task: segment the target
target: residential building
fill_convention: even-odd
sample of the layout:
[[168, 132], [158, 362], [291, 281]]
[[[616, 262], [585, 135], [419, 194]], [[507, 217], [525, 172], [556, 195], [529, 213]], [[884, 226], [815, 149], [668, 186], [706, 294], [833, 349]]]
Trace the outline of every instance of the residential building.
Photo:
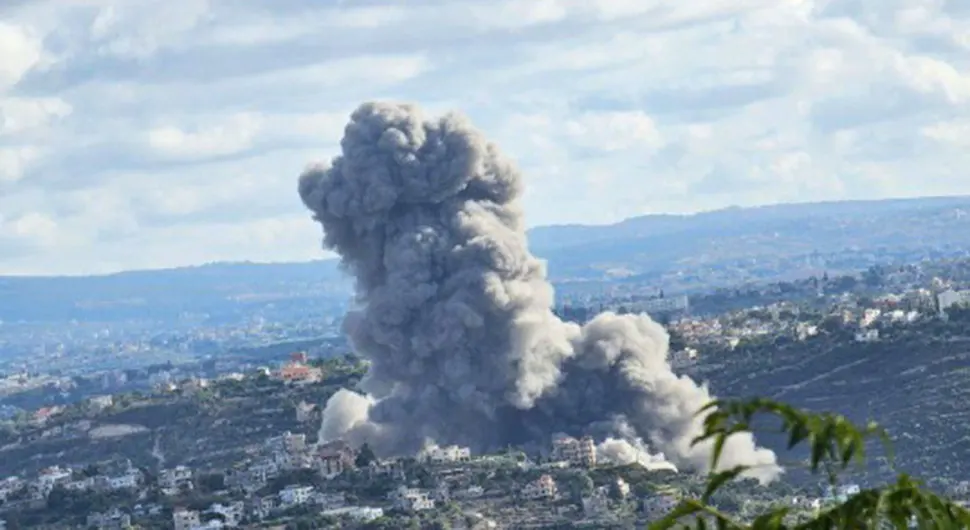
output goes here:
[[208, 388], [209, 382], [207, 379], [194, 377], [191, 377], [181, 382], [178, 388], [183, 392], [188, 393], [195, 393]]
[[557, 485], [554, 479], [549, 475], [543, 475], [521, 489], [521, 497], [532, 500], [547, 499], [551, 499], [556, 497], [558, 493]]
[[281, 469], [279, 463], [272, 459], [264, 459], [256, 462], [251, 465], [248, 470], [251, 480], [264, 483], [279, 476]]
[[113, 397], [110, 395], [102, 395], [89, 398], [87, 405], [89, 411], [97, 413], [109, 408], [113, 405]]
[[23, 480], [15, 476], [10, 476], [0, 481], [0, 501], [4, 501], [12, 494], [22, 489], [25, 484]]
[[208, 512], [222, 516], [224, 526], [233, 528], [239, 526], [245, 517], [244, 503], [241, 500], [227, 504], [215, 503], [209, 507]]
[[646, 300], [638, 301], [632, 306], [634, 310], [651, 314], [686, 313], [689, 309], [689, 298], [685, 295], [670, 297], [660, 297]]
[[559, 460], [565, 461], [576, 466], [591, 467], [596, 465], [596, 448], [593, 440], [590, 436], [586, 436], [580, 439], [569, 437], [560, 437], [553, 440], [553, 457]]
[[353, 507], [346, 507], [330, 509], [326, 509], [321, 513], [326, 516], [348, 517], [357, 521], [364, 522], [369, 522], [384, 516], [384, 512], [383, 508], [371, 507], [351, 506]]
[[826, 486], [823, 490], [823, 495], [822, 502], [829, 502], [834, 501], [841, 502], [845, 502], [850, 497], [861, 492], [861, 487], [856, 484], [846, 484], [837, 486], [838, 487]]
[[56, 485], [62, 485], [71, 481], [73, 475], [71, 471], [57, 466], [52, 466], [41, 471], [34, 483], [33, 487], [36, 498], [45, 498]]
[[879, 330], [874, 328], [865, 329], [855, 333], [855, 340], [858, 342], [873, 342], [878, 341], [879, 337]]
[[275, 376], [282, 381], [289, 383], [297, 383], [304, 384], [322, 381], [323, 374], [321, 369], [297, 362], [291, 362], [284, 365], [276, 372]]
[[377, 460], [370, 462], [367, 468], [367, 474], [371, 479], [380, 478], [384, 478], [402, 481], [406, 479], [406, 475], [403, 463], [400, 459], [393, 459]]
[[117, 474], [111, 475], [104, 475], [96, 477], [96, 482], [97, 486], [103, 489], [117, 491], [117, 490], [136, 489], [141, 483], [143, 479], [142, 471], [134, 467], [129, 467]]
[[338, 476], [345, 470], [354, 468], [357, 452], [345, 442], [338, 440], [326, 443], [318, 447], [317, 454], [318, 470], [322, 476], [329, 479]]
[[302, 452], [307, 449], [306, 440], [306, 435], [302, 433], [294, 434], [286, 431], [283, 436], [283, 450], [291, 454]]
[[483, 487], [477, 485], [473, 485], [455, 493], [455, 496], [466, 499], [475, 499], [480, 497], [484, 495], [485, 491]]
[[392, 493], [391, 498], [395, 508], [407, 511], [420, 511], [434, 509], [435, 503], [427, 491], [416, 488], [410, 488], [402, 486]]
[[956, 291], [952, 289], [948, 289], [937, 294], [937, 303], [940, 313], [944, 314], [948, 308], [956, 306], [965, 306], [970, 305], [970, 290], [966, 290]]
[[168, 496], [174, 496], [184, 491], [188, 491], [194, 489], [193, 478], [193, 470], [185, 466], [178, 466], [174, 468], [162, 470], [159, 474], [157, 481], [162, 493]]
[[87, 515], [87, 526], [96, 528], [99, 530], [119, 530], [131, 528], [131, 518], [128, 514], [121, 512], [117, 507], [112, 510], [105, 513], [98, 512]]
[[173, 512], [173, 518], [174, 530], [193, 530], [201, 525], [200, 515], [198, 511], [183, 509], [185, 508], [176, 508]]
[[314, 504], [321, 506], [324, 510], [340, 508], [346, 506], [346, 497], [344, 493], [336, 493], [316, 492], [311, 499]]
[[281, 506], [284, 509], [309, 503], [314, 493], [314, 487], [312, 486], [289, 485], [278, 493]]
[[64, 488], [73, 491], [87, 491], [94, 488], [95, 484], [95, 477], [85, 477], [79, 479], [64, 483]]
[[430, 463], [443, 463], [466, 462], [472, 458], [469, 447], [460, 447], [456, 445], [442, 447], [436, 446], [431, 446], [424, 451], [424, 455]]
[[258, 520], [265, 519], [280, 508], [280, 505], [278, 496], [269, 495], [269, 496], [258, 498], [254, 501], [252, 513], [254, 518]]

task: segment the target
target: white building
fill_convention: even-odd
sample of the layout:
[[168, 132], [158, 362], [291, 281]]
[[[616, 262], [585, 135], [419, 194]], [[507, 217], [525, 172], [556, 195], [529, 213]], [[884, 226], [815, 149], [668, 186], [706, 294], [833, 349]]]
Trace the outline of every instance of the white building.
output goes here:
[[346, 506], [346, 497], [344, 493], [334, 493], [318, 492], [314, 494], [312, 501], [324, 510], [341, 508]]
[[872, 308], [868, 308], [864, 310], [863, 315], [860, 321], [860, 327], [864, 328], [869, 326], [876, 322], [882, 314], [882, 312], [880, 309]]
[[306, 434], [300, 433], [294, 434], [289, 432], [285, 432], [282, 440], [284, 452], [285, 451], [292, 454], [302, 452], [307, 449], [306, 438]]
[[592, 467], [596, 465], [596, 449], [595, 444], [592, 438], [588, 436], [578, 439], [566, 436], [553, 439], [553, 458], [559, 460], [568, 462], [573, 466]]
[[162, 470], [159, 474], [157, 481], [162, 493], [167, 496], [173, 496], [178, 494], [183, 491], [191, 490], [194, 488], [193, 479], [193, 470], [185, 466], [178, 466], [174, 468]]
[[557, 485], [554, 479], [549, 475], [543, 475], [521, 489], [521, 497], [534, 500], [545, 499], [551, 499], [556, 497], [558, 493]]
[[173, 518], [174, 530], [193, 530], [200, 526], [201, 522], [199, 512], [185, 509], [183, 508], [178, 508], [173, 511]]
[[4, 501], [12, 494], [24, 487], [24, 481], [18, 477], [14, 476], [10, 476], [0, 481], [0, 501]]
[[56, 466], [44, 469], [40, 472], [34, 484], [34, 489], [37, 496], [44, 499], [56, 485], [66, 484], [71, 481], [72, 475], [72, 471]]
[[846, 484], [844, 485], [840, 485], [834, 488], [831, 486], [824, 487], [822, 502], [833, 502], [831, 501], [845, 502], [848, 498], [860, 493], [861, 487], [855, 484]]
[[950, 289], [941, 292], [937, 295], [938, 307], [941, 314], [945, 314], [946, 310], [951, 307], [958, 306], [965, 306], [970, 305], [970, 290], [965, 290], [957, 291]]
[[67, 489], [73, 491], [85, 491], [93, 489], [96, 485], [96, 481], [94, 477], [85, 477], [87, 478], [80, 479], [65, 483], [64, 486]]
[[636, 302], [635, 306], [635, 310], [645, 312], [649, 314], [669, 313], [682, 312], [687, 312], [689, 308], [689, 301], [686, 295], [681, 296], [657, 298]]
[[818, 333], [818, 326], [810, 324], [804, 322], [800, 322], [796, 324], [795, 333], [799, 341], [803, 341], [810, 337], [816, 336]]
[[314, 495], [314, 490], [313, 486], [306, 486], [290, 485], [279, 492], [279, 497], [281, 505], [284, 509], [309, 503]]
[[472, 485], [465, 489], [460, 491], [456, 492], [455, 496], [466, 499], [475, 499], [483, 496], [485, 492], [483, 487], [476, 485]]
[[879, 337], [879, 329], [870, 328], [855, 333], [855, 340], [858, 342], [873, 342], [878, 341]]
[[112, 406], [113, 404], [113, 397], [110, 395], [103, 395], [92, 397], [88, 400], [88, 408], [95, 413], [100, 412]]
[[87, 526], [96, 528], [99, 530], [119, 530], [126, 529], [131, 527], [131, 515], [121, 512], [117, 507], [110, 511], [105, 513], [92, 513], [87, 515]]
[[215, 503], [209, 507], [208, 512], [221, 515], [224, 521], [223, 526], [230, 527], [236, 527], [240, 525], [245, 515], [244, 504], [241, 500], [227, 504]]
[[325, 510], [321, 513], [326, 516], [348, 517], [357, 521], [368, 522], [383, 517], [385, 511], [381, 508], [371, 507], [352, 506]]
[[416, 488], [409, 488], [402, 486], [392, 493], [392, 500], [395, 508], [407, 511], [420, 511], [434, 509], [435, 503], [427, 491]]
[[444, 447], [434, 446], [428, 448], [424, 451], [424, 455], [430, 463], [445, 463], [464, 462], [469, 461], [471, 457], [471, 453], [469, 447], [460, 447], [456, 445], [453, 445]]
[[143, 478], [141, 471], [135, 467], [130, 467], [119, 475], [111, 476], [102, 476], [97, 478], [98, 485], [104, 489], [118, 491], [118, 490], [135, 489], [139, 486]]

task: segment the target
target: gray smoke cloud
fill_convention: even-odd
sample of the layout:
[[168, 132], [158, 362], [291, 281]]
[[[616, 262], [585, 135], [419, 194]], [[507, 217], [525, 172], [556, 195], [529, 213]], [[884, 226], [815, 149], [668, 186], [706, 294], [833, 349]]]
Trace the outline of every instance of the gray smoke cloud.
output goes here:
[[[673, 373], [668, 362], [668, 334], [646, 315], [602, 313], [583, 326], [561, 321], [552, 311], [554, 296], [544, 263], [529, 252], [519, 199], [523, 180], [513, 163], [458, 113], [427, 119], [416, 105], [370, 102], [353, 111], [341, 142], [341, 154], [328, 163], [309, 167], [299, 178], [299, 195], [323, 228], [324, 247], [338, 253], [346, 270], [356, 278], [356, 303], [343, 322], [355, 351], [372, 362], [360, 388], [363, 394], [341, 390], [325, 406], [321, 437], [370, 444], [379, 455], [414, 454], [429, 442], [463, 445], [480, 452], [509, 445], [548, 444], [553, 433], [646, 440], [680, 468], [708, 470], [711, 445], [690, 446], [703, 425], [694, 414], [712, 398], [706, 387]], [[757, 447], [751, 435], [738, 435], [729, 439], [720, 468], [743, 464], [757, 466], [749, 475], [769, 481], [781, 471], [771, 450]]]

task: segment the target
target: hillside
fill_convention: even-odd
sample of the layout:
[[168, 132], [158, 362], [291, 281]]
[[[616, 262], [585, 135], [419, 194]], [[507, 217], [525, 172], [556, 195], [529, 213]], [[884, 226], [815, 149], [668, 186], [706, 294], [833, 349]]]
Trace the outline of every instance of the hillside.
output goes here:
[[[712, 287], [808, 276], [824, 269], [831, 273], [862, 269], [873, 264], [965, 255], [970, 247], [970, 231], [966, 230], [970, 197], [956, 197], [782, 205], [753, 208], [734, 208], [691, 215], [648, 215], [605, 226], [565, 225], [531, 229], [529, 243], [536, 254], [548, 260], [552, 279], [563, 289], [599, 289], [615, 283], [661, 286], [668, 291], [701, 291]], [[341, 304], [347, 301], [352, 285], [333, 260], [304, 263], [265, 264], [223, 263], [169, 270], [139, 271], [92, 277], [0, 277], [0, 320], [16, 321], [113, 320], [145, 319], [163, 321], [175, 319], [187, 312], [206, 315], [213, 320], [230, 320], [271, 306], [274, 315], [320, 313], [320, 305]]]
[[0, 320], [57, 321], [74, 319], [100, 321], [137, 319], [162, 320], [175, 319], [188, 313], [207, 315], [215, 319], [232, 319], [271, 305], [279, 315], [289, 311], [304, 312], [309, 308], [345, 301], [350, 293], [350, 284], [339, 270], [335, 260], [301, 263], [273, 264], [239, 263], [219, 263], [178, 269], [133, 271], [101, 276], [55, 277], [0, 277]]
[[346, 364], [339, 358], [319, 363], [328, 375], [324, 383], [300, 386], [286, 384], [270, 378], [251, 377], [243, 381], [227, 380], [219, 381], [202, 390], [118, 394], [112, 407], [100, 412], [92, 412], [82, 403], [71, 405], [42, 426], [20, 423], [16, 429], [0, 430], [0, 476], [35, 473], [42, 468], [57, 464], [83, 466], [88, 463], [115, 458], [129, 458], [139, 466], [162, 467], [182, 464], [200, 467], [227, 465], [244, 457], [252, 447], [286, 431], [303, 432], [314, 437], [319, 426], [319, 416], [315, 415], [303, 423], [297, 420], [295, 408], [297, 403], [322, 404], [339, 388], [353, 388], [363, 374], [363, 366]]
[[879, 262], [962, 255], [970, 242], [970, 233], [966, 230], [970, 197], [933, 198], [778, 205], [753, 208], [733, 208], [685, 216], [657, 215], [632, 218], [617, 224], [602, 226], [564, 226], [537, 228], [530, 234], [530, 242], [536, 252], [549, 260], [551, 274], [560, 280], [655, 279], [679, 270], [699, 275], [710, 269], [736, 269], [755, 279], [777, 279], [787, 270], [826, 268], [839, 271], [864, 268]]
[[850, 336], [822, 336], [803, 342], [783, 341], [749, 346], [708, 356], [688, 371], [698, 379], [709, 381], [713, 391], [721, 396], [742, 397], [765, 396], [814, 410], [840, 412], [857, 421], [875, 420], [887, 428], [894, 441], [897, 463], [903, 469], [920, 476], [960, 480], [970, 476], [970, 430], [966, 427], [970, 421], [970, 320], [947, 323], [932, 321], [884, 333], [884, 339], [874, 343], [857, 343]]

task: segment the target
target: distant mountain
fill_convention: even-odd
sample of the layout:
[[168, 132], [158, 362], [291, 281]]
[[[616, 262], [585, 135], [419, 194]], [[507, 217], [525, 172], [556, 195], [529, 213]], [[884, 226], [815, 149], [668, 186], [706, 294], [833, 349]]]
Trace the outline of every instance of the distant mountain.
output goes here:
[[242, 315], [253, 309], [271, 304], [279, 310], [285, 310], [287, 305], [309, 306], [336, 300], [345, 301], [350, 293], [350, 284], [338, 268], [336, 259], [301, 263], [268, 264], [246, 263], [219, 263], [175, 269], [132, 271], [100, 276], [60, 277], [0, 277], [0, 320], [57, 321], [73, 319], [103, 321], [127, 319], [169, 320], [186, 314], [209, 315], [217, 318], [231, 318]]
[[[529, 234], [531, 250], [548, 261], [551, 278], [563, 285], [590, 284], [597, 288], [606, 283], [637, 283], [658, 286], [670, 291], [696, 290], [754, 280], [776, 280], [786, 276], [804, 276], [824, 269], [832, 272], [861, 269], [871, 264], [967, 254], [970, 244], [970, 197], [916, 199], [779, 205], [754, 208], [733, 208], [690, 215], [647, 215], [604, 226], [563, 225], [534, 228]], [[0, 277], [0, 320], [40, 320], [142, 318], [168, 318], [185, 312], [217, 314], [229, 318], [261, 304], [292, 305], [295, 312], [311, 303], [347, 299], [351, 284], [333, 260], [304, 263], [272, 264], [224, 263], [165, 270], [128, 272], [95, 277]]]
[[633, 218], [612, 225], [596, 226], [555, 226], [536, 228], [529, 234], [533, 251], [549, 260], [551, 274], [561, 280], [606, 280], [623, 278], [656, 279], [673, 272], [725, 268], [746, 268], [756, 275], [758, 268], [816, 268], [855, 269], [880, 261], [965, 254], [970, 245], [970, 197], [931, 198], [792, 204], [747, 208], [732, 208], [690, 215], [651, 215]]

